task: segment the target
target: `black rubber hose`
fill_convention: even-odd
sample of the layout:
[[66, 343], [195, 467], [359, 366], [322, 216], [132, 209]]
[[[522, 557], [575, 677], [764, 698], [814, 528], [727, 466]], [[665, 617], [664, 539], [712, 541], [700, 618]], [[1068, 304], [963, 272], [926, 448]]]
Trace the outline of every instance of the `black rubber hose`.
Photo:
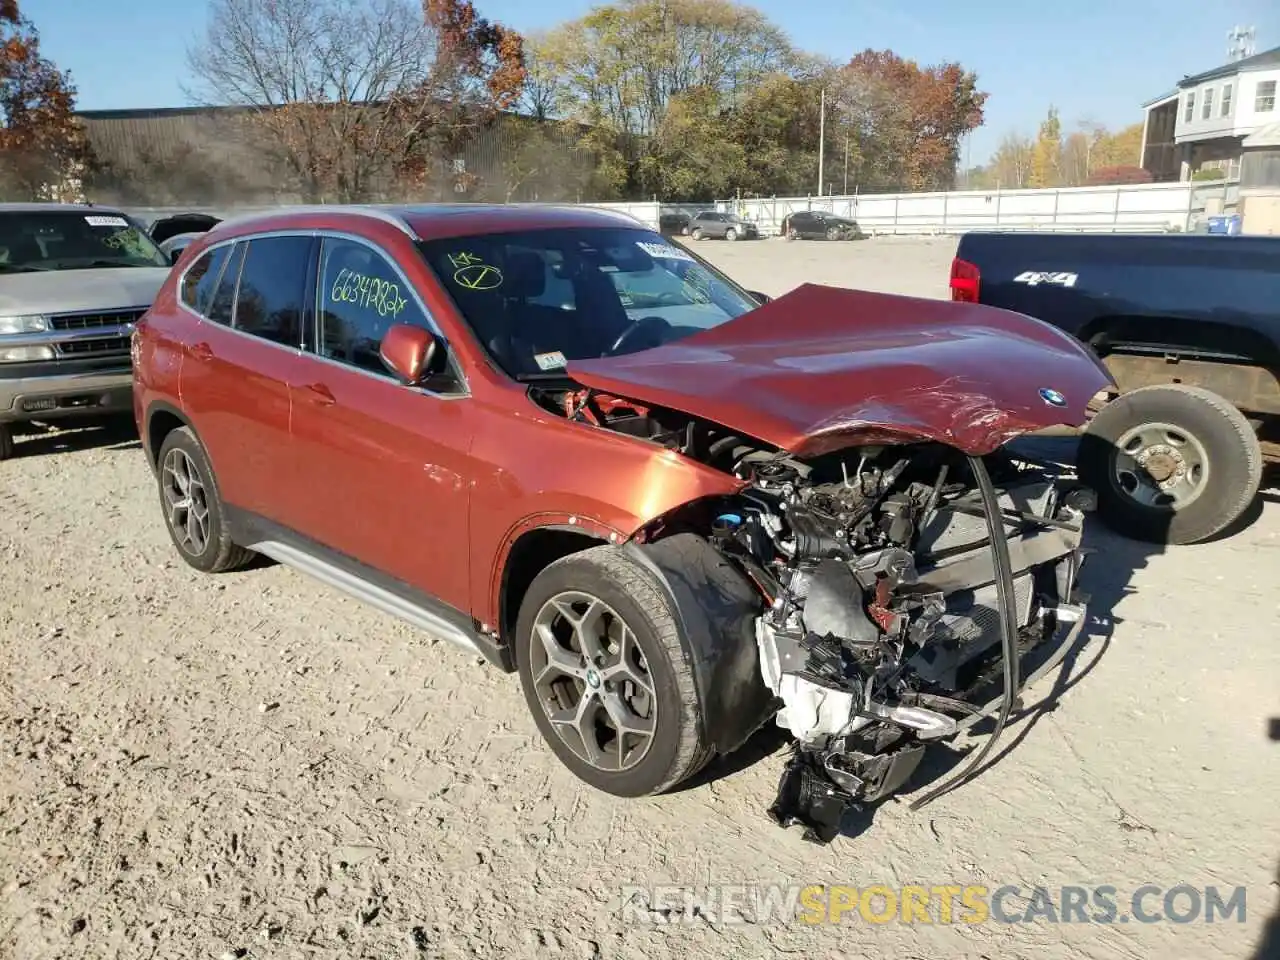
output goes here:
[[1020, 682], [1016, 643], [1017, 619], [1011, 562], [1001, 506], [984, 461], [979, 457], [968, 457], [980, 493], [993, 556], [1003, 652], [1004, 694], [994, 728], [988, 740], [962, 771], [910, 804], [909, 810], [915, 811], [960, 786], [978, 769], [1000, 738], [1016, 701]]

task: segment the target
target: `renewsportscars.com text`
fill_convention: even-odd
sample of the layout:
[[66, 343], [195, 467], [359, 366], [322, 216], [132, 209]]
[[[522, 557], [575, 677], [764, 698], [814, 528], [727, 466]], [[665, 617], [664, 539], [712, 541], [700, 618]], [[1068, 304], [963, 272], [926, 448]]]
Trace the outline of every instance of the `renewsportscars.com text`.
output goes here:
[[880, 924], [983, 924], [1244, 923], [1246, 918], [1246, 888], [1181, 885], [1165, 887], [1150, 883], [1125, 892], [1112, 885], [1047, 887], [964, 885], [849, 886], [837, 885], [724, 885], [696, 886], [667, 885], [629, 886], [622, 889], [621, 919], [627, 923], [668, 924], [695, 922], [762, 924], [800, 922], [815, 924], [861, 923]]

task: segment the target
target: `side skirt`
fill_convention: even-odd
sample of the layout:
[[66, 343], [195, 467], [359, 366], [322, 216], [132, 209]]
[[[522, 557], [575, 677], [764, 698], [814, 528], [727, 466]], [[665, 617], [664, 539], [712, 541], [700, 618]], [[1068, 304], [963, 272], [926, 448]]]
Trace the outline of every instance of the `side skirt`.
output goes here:
[[360, 601], [472, 653], [480, 655], [505, 672], [514, 672], [509, 649], [478, 630], [476, 622], [465, 613], [415, 588], [292, 530], [253, 513], [229, 506], [225, 507], [233, 540], [244, 547], [312, 577]]

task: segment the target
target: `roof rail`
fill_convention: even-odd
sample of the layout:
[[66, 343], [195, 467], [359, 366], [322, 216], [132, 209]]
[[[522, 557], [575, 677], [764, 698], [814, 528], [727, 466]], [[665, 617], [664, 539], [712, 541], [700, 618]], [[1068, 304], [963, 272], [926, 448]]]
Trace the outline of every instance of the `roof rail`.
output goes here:
[[415, 241], [420, 239], [405, 219], [393, 212], [391, 208], [380, 205], [358, 204], [312, 204], [308, 205], [286, 205], [261, 209], [226, 218], [217, 226], [233, 225], [249, 223], [259, 219], [284, 214], [327, 214], [338, 213], [370, 217], [391, 225]]

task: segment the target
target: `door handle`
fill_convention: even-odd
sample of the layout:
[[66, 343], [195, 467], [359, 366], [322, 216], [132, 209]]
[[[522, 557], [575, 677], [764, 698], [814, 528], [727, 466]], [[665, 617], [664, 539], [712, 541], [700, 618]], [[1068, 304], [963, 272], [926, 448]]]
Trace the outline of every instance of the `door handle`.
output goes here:
[[194, 345], [190, 348], [190, 353], [193, 358], [202, 361], [206, 361], [212, 359], [214, 355], [213, 351], [209, 344], [204, 342], [201, 342]]
[[306, 385], [304, 389], [308, 392], [310, 400], [317, 405], [328, 406], [336, 404], [336, 398], [328, 387], [324, 383], [317, 382]]

